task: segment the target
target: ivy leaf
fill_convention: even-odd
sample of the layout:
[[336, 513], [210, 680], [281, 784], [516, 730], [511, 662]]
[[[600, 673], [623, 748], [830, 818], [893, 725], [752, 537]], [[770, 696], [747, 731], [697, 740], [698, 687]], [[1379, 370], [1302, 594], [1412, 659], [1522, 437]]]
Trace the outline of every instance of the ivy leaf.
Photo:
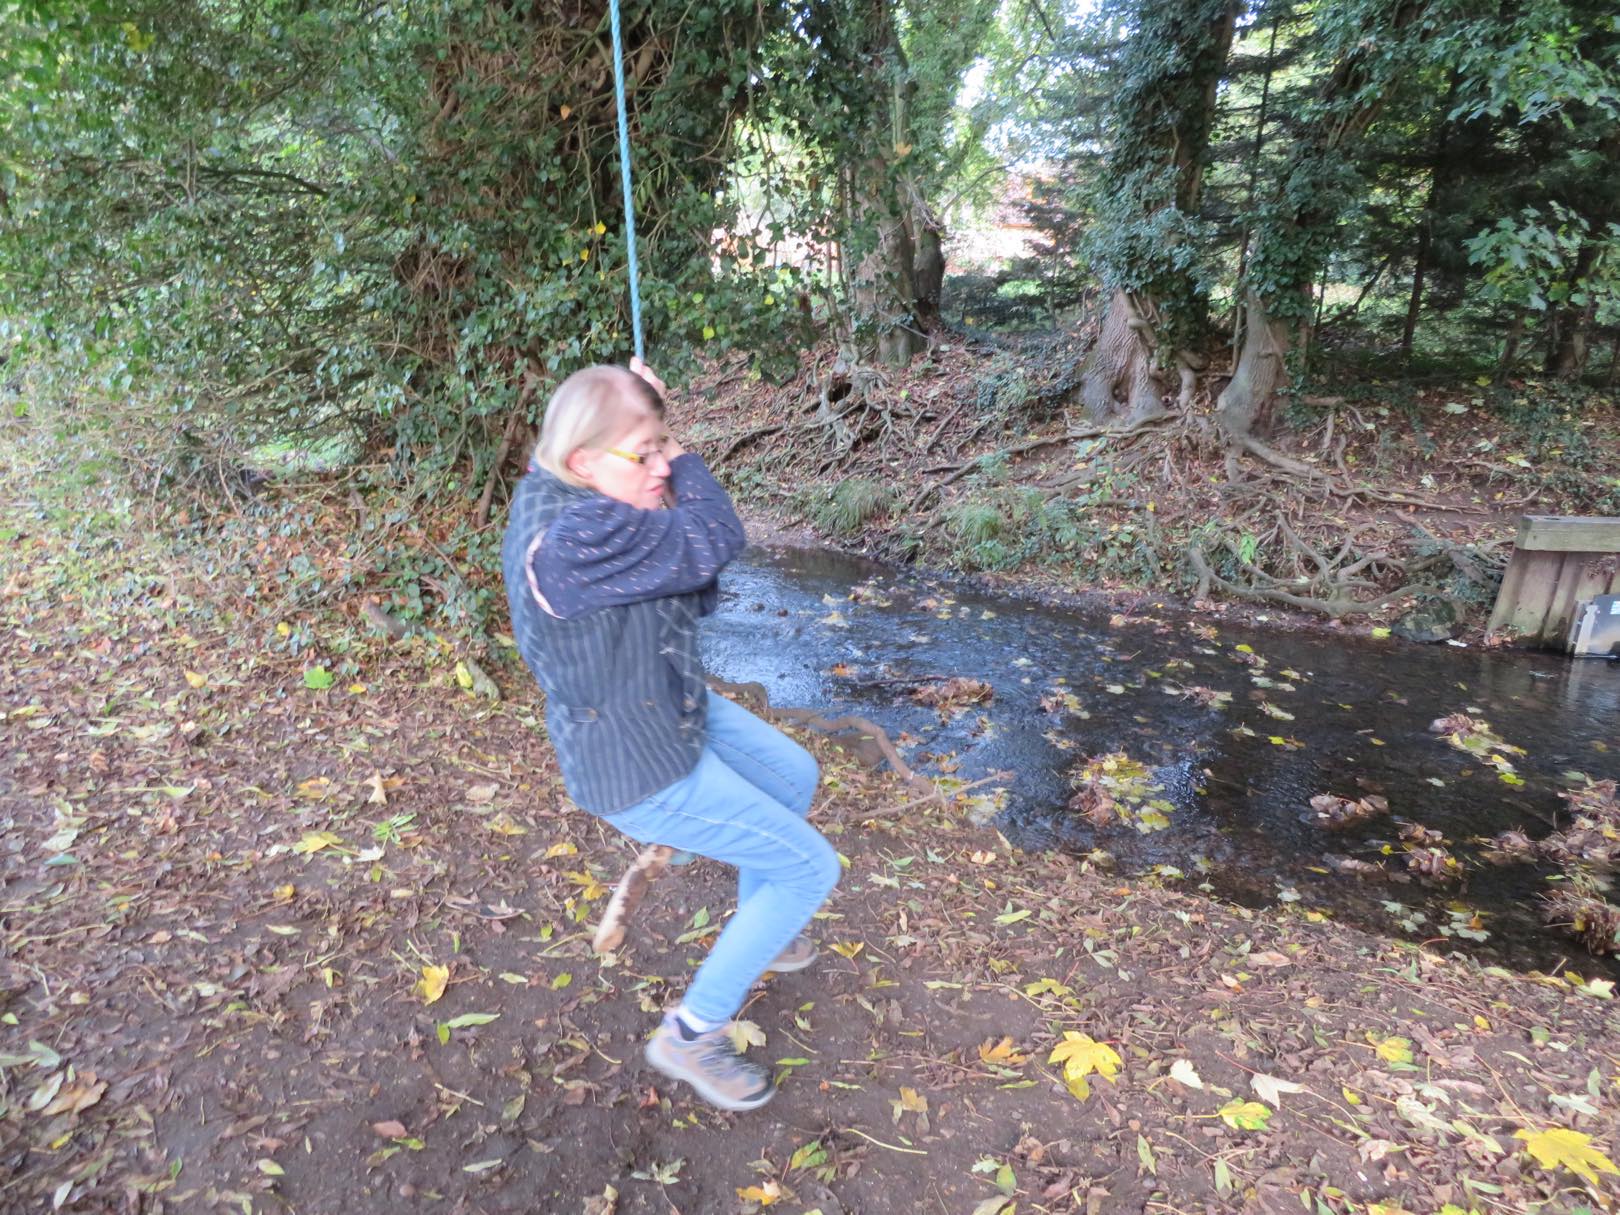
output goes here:
[[1599, 1173], [1616, 1173], [1620, 1171], [1604, 1154], [1591, 1145], [1591, 1136], [1566, 1129], [1557, 1127], [1539, 1131], [1520, 1129], [1514, 1133], [1514, 1137], [1525, 1141], [1526, 1151], [1543, 1167], [1549, 1169], [1560, 1167], [1568, 1169], [1595, 1186], [1599, 1181]]

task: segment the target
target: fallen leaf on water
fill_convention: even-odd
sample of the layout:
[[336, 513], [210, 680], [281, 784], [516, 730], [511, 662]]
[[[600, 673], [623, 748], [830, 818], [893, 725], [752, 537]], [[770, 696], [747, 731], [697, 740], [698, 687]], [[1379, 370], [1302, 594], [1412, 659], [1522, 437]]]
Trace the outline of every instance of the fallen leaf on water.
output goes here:
[[1594, 1185], [1599, 1181], [1599, 1173], [1616, 1173], [1620, 1171], [1603, 1153], [1591, 1145], [1591, 1136], [1571, 1130], [1557, 1127], [1539, 1131], [1520, 1129], [1513, 1136], [1524, 1141], [1527, 1152], [1544, 1168], [1564, 1167]]
[[422, 976], [414, 987], [414, 993], [421, 997], [425, 1004], [431, 1005], [442, 997], [447, 986], [449, 977], [449, 967], [445, 965], [423, 965]]

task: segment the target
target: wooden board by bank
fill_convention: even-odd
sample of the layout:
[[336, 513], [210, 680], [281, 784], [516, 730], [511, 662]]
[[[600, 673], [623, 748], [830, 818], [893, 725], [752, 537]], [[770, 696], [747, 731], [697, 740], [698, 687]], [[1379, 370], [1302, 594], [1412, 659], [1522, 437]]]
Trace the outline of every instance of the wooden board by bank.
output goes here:
[[1581, 604], [1598, 595], [1620, 593], [1620, 517], [1592, 517], [1527, 516], [1521, 519], [1513, 555], [1503, 580], [1488, 627], [1490, 633], [1506, 633], [1526, 643], [1558, 649], [1565, 648], [1571, 625]]

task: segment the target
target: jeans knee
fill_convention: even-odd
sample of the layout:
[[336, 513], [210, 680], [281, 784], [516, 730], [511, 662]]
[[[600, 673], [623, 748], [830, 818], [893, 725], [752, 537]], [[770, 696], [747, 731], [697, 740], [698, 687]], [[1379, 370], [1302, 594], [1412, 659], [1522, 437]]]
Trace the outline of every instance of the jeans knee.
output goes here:
[[797, 801], [793, 808], [802, 815], [807, 812], [819, 785], [820, 772], [818, 763], [808, 750], [798, 746], [793, 755], [788, 779]]
[[812, 864], [812, 879], [820, 900], [824, 900], [831, 894], [842, 874], [842, 865], [836, 850], [823, 839]]

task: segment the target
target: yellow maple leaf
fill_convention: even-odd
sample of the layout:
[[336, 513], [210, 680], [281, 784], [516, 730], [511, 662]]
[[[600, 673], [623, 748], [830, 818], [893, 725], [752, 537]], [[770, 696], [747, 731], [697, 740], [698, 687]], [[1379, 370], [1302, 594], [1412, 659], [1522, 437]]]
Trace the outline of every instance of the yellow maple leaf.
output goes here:
[[414, 993], [420, 996], [425, 1004], [431, 1005], [442, 997], [447, 987], [449, 976], [449, 967], [445, 965], [423, 965], [422, 976], [415, 985]]
[[978, 1048], [979, 1056], [983, 1062], [994, 1065], [1020, 1065], [1027, 1061], [1027, 1055], [1018, 1053], [1012, 1038], [1004, 1035], [999, 1042], [987, 1038]]
[[564, 841], [551, 845], [543, 855], [543, 859], [552, 859], [563, 856], [574, 855], [578, 852], [577, 846], [571, 842]]
[[778, 1182], [773, 1179], [768, 1181], [762, 1186], [737, 1187], [736, 1192], [739, 1198], [764, 1206], [768, 1206], [778, 1201], [782, 1196], [782, 1191]]
[[1410, 1064], [1414, 1060], [1410, 1041], [1403, 1037], [1386, 1037], [1376, 1043], [1376, 1053], [1380, 1059], [1392, 1064]]
[[1514, 1137], [1524, 1140], [1528, 1153], [1544, 1168], [1565, 1167], [1594, 1185], [1599, 1182], [1599, 1173], [1616, 1173], [1620, 1171], [1602, 1152], [1591, 1146], [1591, 1136], [1556, 1126], [1548, 1130], [1534, 1131], [1523, 1129], [1516, 1131]]
[[1123, 1060], [1111, 1046], [1096, 1041], [1086, 1034], [1074, 1031], [1065, 1031], [1064, 1040], [1054, 1047], [1048, 1058], [1049, 1063], [1063, 1063], [1066, 1080], [1072, 1082], [1094, 1072], [1111, 1081], [1117, 1074]]
[[587, 901], [592, 901], [601, 897], [607, 893], [607, 888], [593, 875], [586, 871], [565, 871], [564, 876], [577, 885], [581, 887], [580, 897]]
[[334, 845], [342, 844], [341, 838], [329, 831], [313, 831], [305, 834], [292, 848], [293, 853], [308, 855]]
[[832, 951], [852, 961], [865, 947], [865, 943], [862, 940], [852, 942], [835, 942], [830, 945]]

